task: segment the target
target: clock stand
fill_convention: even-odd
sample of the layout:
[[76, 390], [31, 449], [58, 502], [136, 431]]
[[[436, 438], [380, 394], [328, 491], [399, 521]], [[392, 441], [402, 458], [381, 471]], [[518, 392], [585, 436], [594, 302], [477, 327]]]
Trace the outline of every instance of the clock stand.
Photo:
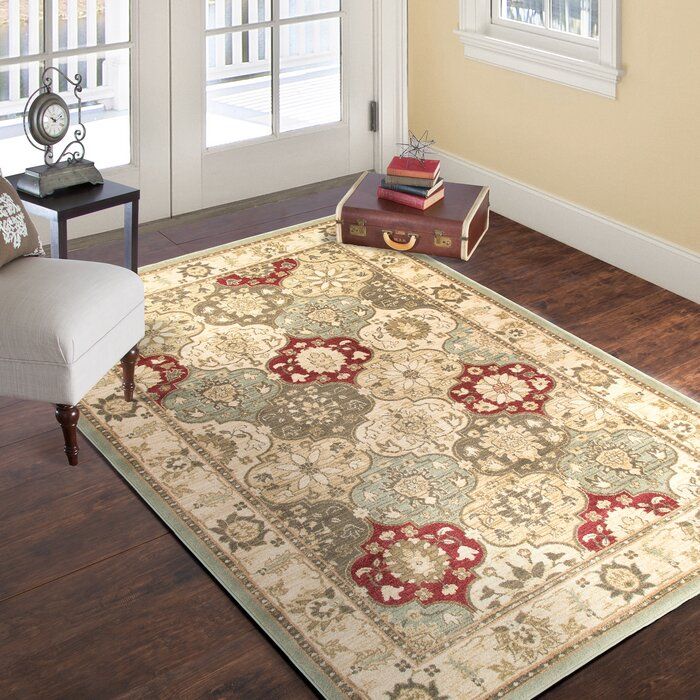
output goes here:
[[[29, 143], [35, 148], [44, 152], [44, 165], [29, 168], [17, 179], [16, 188], [20, 191], [38, 198], [48, 197], [57, 191], [83, 184], [103, 184], [104, 180], [92, 161], [85, 160], [84, 139], [87, 132], [82, 121], [82, 76], [76, 73], [74, 81], [57, 68], [51, 66], [42, 71], [42, 85], [28, 98], [23, 115], [23, 127]], [[70, 128], [70, 110], [64, 99], [52, 90], [52, 70], [65, 79], [72, 86], [77, 105], [78, 124], [73, 133], [73, 140], [66, 145], [58, 157], [54, 157], [54, 149], [68, 133]]]

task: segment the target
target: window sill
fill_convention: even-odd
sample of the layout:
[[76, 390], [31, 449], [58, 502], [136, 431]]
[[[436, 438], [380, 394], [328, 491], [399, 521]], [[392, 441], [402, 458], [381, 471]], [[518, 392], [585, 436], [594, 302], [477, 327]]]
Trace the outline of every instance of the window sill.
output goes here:
[[464, 46], [465, 56], [471, 59], [586, 91], [613, 99], [616, 97], [616, 86], [623, 72], [617, 68], [596, 62], [541, 49], [471, 31], [457, 30], [456, 33]]

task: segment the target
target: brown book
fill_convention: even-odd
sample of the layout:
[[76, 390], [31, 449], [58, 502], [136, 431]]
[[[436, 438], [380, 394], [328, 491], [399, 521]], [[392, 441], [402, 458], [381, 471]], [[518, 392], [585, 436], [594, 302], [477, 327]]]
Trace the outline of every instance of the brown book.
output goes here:
[[339, 242], [427, 254], [468, 259], [489, 227], [489, 188], [485, 187], [452, 183], [445, 183], [445, 197], [425, 211], [411, 209], [400, 204], [377, 197], [377, 191], [382, 179], [381, 174], [363, 173], [337, 206], [336, 215], [337, 238]]

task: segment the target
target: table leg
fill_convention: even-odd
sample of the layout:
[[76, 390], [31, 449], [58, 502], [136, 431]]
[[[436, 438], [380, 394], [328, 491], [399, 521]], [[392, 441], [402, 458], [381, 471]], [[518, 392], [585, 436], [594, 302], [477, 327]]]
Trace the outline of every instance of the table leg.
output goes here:
[[67, 231], [67, 221], [63, 220], [51, 219], [50, 223], [51, 239], [51, 257], [65, 259], [68, 257]]
[[135, 272], [137, 272], [138, 266], [138, 214], [139, 200], [137, 199], [132, 202], [125, 204], [124, 219], [125, 266]]

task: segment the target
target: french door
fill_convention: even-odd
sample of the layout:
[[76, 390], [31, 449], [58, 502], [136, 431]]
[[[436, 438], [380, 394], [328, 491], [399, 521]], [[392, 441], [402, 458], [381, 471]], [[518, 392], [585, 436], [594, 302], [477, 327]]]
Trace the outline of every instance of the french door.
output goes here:
[[173, 215], [351, 173], [373, 166], [374, 134], [370, 131], [369, 106], [374, 94], [373, 0], [226, 0], [179, 0], [171, 3], [172, 207]]

